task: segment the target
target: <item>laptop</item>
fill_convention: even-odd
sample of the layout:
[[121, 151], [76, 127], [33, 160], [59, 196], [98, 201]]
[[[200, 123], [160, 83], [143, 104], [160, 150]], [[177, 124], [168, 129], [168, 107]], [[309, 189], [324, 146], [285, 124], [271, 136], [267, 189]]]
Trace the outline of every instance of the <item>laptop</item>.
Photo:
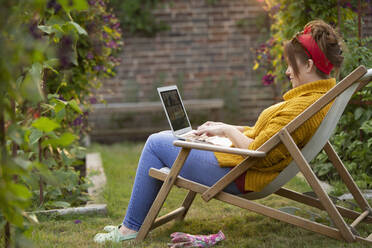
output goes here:
[[204, 134], [199, 136], [195, 134], [195, 130], [192, 129], [190, 122], [188, 117], [178, 89], [176, 85], [161, 87], [157, 88], [160, 98], [170, 126], [174, 136], [179, 139], [194, 142], [211, 144], [231, 147], [232, 143], [228, 138], [224, 137], [214, 136], [210, 137]]

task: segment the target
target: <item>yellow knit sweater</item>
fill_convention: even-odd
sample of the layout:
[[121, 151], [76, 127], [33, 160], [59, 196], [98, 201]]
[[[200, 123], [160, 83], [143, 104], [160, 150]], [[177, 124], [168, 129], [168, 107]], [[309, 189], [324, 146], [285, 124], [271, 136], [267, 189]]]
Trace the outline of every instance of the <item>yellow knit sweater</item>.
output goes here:
[[[313, 103], [317, 100], [335, 85], [335, 79], [332, 78], [304, 84], [292, 89], [282, 96], [284, 101], [276, 104], [264, 110], [260, 115], [257, 121], [253, 127], [245, 127], [244, 134], [248, 137], [255, 140], [249, 145], [248, 149], [255, 150], [270, 138]], [[246, 173], [245, 178], [244, 189], [248, 191], [260, 191], [269, 183], [290, 163], [292, 159], [284, 145], [281, 143], [271, 150], [266, 157], [257, 161]], [[298, 128], [292, 135], [295, 142], [301, 148], [308, 142], [318, 127], [328, 111], [331, 105], [329, 104]], [[243, 161], [244, 157], [239, 155], [215, 152], [215, 155], [221, 167], [233, 167]]]

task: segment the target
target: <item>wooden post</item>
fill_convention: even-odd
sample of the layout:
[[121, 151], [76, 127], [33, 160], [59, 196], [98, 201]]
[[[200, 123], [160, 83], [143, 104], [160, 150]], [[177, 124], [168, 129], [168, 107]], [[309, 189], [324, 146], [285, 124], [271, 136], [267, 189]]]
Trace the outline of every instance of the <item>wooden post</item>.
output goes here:
[[167, 177], [159, 191], [140, 229], [136, 238], [136, 241], [143, 241], [146, 237], [148, 233], [151, 229], [155, 219], [159, 213], [160, 210], [163, 204], [175, 182], [179, 173], [191, 150], [187, 148], [182, 148], [175, 161], [173, 164], [171, 169]]
[[344, 239], [348, 242], [355, 242], [355, 237], [332, 202], [327, 194], [320, 185], [319, 181], [306, 160], [292, 138], [288, 131], [284, 128], [279, 132], [279, 136], [285, 146], [289, 152], [307, 181], [314, 191], [318, 197], [324, 208], [327, 212], [337, 228], [338, 228]]

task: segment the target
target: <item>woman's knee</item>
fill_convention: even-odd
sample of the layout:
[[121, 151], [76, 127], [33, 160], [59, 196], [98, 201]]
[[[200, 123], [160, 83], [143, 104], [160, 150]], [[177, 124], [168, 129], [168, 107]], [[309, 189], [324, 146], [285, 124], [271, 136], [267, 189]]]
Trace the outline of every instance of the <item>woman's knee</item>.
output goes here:
[[169, 141], [170, 140], [174, 137], [173, 136], [170, 132], [165, 131], [161, 131], [163, 132], [154, 133], [149, 136], [146, 143], [149, 143], [150, 145], [157, 144]]

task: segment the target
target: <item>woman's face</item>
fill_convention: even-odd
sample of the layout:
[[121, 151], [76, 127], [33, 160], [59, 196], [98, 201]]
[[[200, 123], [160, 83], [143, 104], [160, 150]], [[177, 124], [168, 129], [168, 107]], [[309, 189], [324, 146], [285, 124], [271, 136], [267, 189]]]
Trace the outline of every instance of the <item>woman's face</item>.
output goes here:
[[297, 59], [297, 66], [299, 71], [298, 75], [295, 75], [293, 68], [289, 62], [287, 67], [286, 74], [289, 78], [293, 88], [294, 88], [300, 85], [304, 82], [304, 77], [306, 70], [305, 65], [304, 65], [300, 62]]

